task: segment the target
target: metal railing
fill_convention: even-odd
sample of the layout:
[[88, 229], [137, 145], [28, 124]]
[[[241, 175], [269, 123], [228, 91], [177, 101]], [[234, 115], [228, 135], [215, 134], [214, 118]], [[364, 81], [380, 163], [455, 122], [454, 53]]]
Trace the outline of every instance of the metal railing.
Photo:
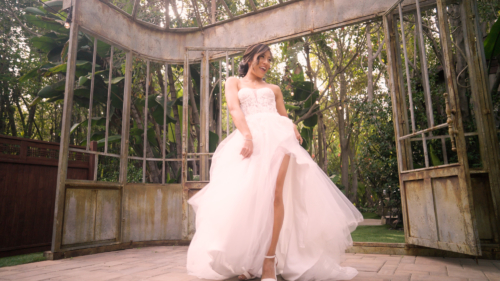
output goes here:
[[[187, 161], [200, 161], [200, 181], [209, 181], [208, 167], [214, 153], [209, 152], [209, 103], [210, 98], [209, 87], [209, 81], [208, 76], [210, 61], [210, 52], [225, 52], [225, 73], [226, 79], [229, 77], [229, 71], [234, 76], [235, 72], [234, 65], [234, 57], [242, 53], [246, 49], [242, 48], [223, 48], [201, 47], [186, 47], [185, 61], [184, 66], [184, 92], [189, 92], [190, 83], [188, 82], [190, 78], [189, 67], [190, 61], [189, 52], [204, 52], [201, 64], [200, 112], [200, 127], [201, 133], [200, 144], [200, 151], [196, 152], [188, 152], [187, 134], [189, 134], [188, 125], [183, 123], [182, 133], [183, 139], [183, 160], [183, 177], [187, 182]], [[219, 137], [219, 142], [221, 141], [223, 132], [222, 127], [222, 99], [223, 101], [222, 86], [223, 79], [222, 64], [224, 59], [218, 59], [219, 66], [218, 70], [219, 74], [219, 79], [218, 84], [220, 97], [219, 98], [219, 112], [217, 119], [220, 125], [219, 129], [217, 133]], [[230, 122], [230, 115], [226, 102], [226, 137], [235, 129], [234, 122]], [[183, 106], [184, 114], [188, 114], [188, 95], [183, 95]], [[188, 158], [191, 156], [198, 157], [200, 158]], [[232, 131], [229, 124], [232, 123]], [[232, 67], [230, 68], [230, 62]]]
[[97, 181], [97, 172], [98, 168], [99, 156], [107, 156], [116, 158], [120, 158], [120, 154], [110, 153], [108, 152], [109, 134], [109, 118], [111, 102], [111, 91], [112, 69], [114, 52], [114, 48], [115, 47], [111, 46], [111, 53], [110, 62], [108, 91], [107, 96], [106, 121], [104, 152], [95, 151], [90, 149], [90, 144], [92, 128], [93, 107], [95, 84], [95, 69], [96, 65], [97, 49], [98, 40], [95, 36], [94, 39], [92, 61], [91, 84], [89, 100], [89, 107], [87, 121], [87, 129], [86, 144], [85, 149], [73, 148], [69, 147], [69, 151], [74, 152], [82, 153], [91, 154], [95, 155], [94, 162], [93, 181]]
[[[92, 133], [92, 126], [94, 95], [95, 90], [96, 62], [98, 38], [94, 36], [91, 82], [89, 101], [87, 132], [86, 141], [87, 143], [85, 149], [73, 148], [69, 148], [69, 151], [81, 153], [85, 153], [95, 155], [94, 176], [93, 181], [97, 181], [97, 171], [100, 156], [107, 156], [121, 159], [121, 154], [109, 153], [109, 136], [110, 128], [109, 129], [112, 88], [113, 72], [113, 64], [115, 49], [112, 44], [110, 48], [110, 54], [109, 71], [107, 95], [106, 106], [106, 116], [104, 144], [104, 152], [90, 150], [90, 141]], [[149, 107], [148, 103], [149, 91], [151, 80], [150, 60], [146, 60], [147, 69], [146, 70], [146, 84], [144, 114], [143, 135], [143, 157], [127, 155], [126, 159], [142, 161], [142, 183], [146, 183], [146, 165], [147, 161], [162, 162], [162, 168], [161, 183], [166, 184], [166, 162], [182, 162], [184, 158], [166, 158], [167, 130], [167, 109], [168, 83], [168, 63], [163, 63], [165, 69], [164, 82], [165, 86], [163, 96], [163, 124], [162, 143], [159, 144], [162, 151], [161, 158], [155, 158], [147, 157], [147, 143], [148, 117]], [[128, 135], [130, 128], [122, 128], [122, 138], [124, 135]], [[122, 118], [131, 118], [124, 113]], [[133, 71], [127, 67], [125, 71]], [[134, 59], [131, 56], [126, 59]], [[126, 130], [128, 134], [123, 134]]]

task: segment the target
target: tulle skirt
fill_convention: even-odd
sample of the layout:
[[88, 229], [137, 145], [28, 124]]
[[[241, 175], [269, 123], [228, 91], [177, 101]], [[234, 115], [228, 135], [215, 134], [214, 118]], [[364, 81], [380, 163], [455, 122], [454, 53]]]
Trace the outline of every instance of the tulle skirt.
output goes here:
[[356, 268], [340, 267], [341, 258], [347, 248], [352, 245], [351, 233], [363, 219], [361, 214], [332, 182], [299, 143], [295, 136], [291, 120], [276, 113], [258, 113], [245, 117], [253, 138], [254, 149], [251, 157], [244, 159], [240, 152], [244, 142], [243, 136], [237, 129], [220, 143], [213, 156], [210, 172], [210, 183], [188, 200], [196, 214], [195, 233], [188, 250], [187, 261], [187, 273], [199, 278], [223, 280], [247, 272], [255, 276], [261, 276], [264, 257], [270, 245], [272, 235], [275, 186], [279, 168], [286, 153], [291, 156], [285, 180], [283, 195], [285, 214], [276, 252], [278, 263], [278, 271], [285, 280], [349, 280], [357, 274]]

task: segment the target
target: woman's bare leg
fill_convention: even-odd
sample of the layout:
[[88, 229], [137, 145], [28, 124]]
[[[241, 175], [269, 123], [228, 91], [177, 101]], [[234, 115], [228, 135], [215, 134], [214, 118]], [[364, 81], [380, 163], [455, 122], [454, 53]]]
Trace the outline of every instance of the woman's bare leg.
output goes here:
[[[281, 164], [278, 174], [276, 184], [274, 203], [274, 221], [272, 237], [271, 244], [269, 249], [266, 255], [270, 256], [275, 255], [275, 253], [279, 236], [282, 227], [284, 216], [283, 191], [284, 184], [285, 178], [289, 163], [290, 157], [289, 155], [285, 155]], [[267, 278], [274, 278], [274, 259], [264, 259], [263, 269], [262, 274], [262, 279]], [[239, 280], [244, 280], [247, 278], [243, 275], [239, 275]]]
[[[269, 249], [266, 255], [271, 256], [275, 255], [277, 244], [282, 226], [284, 217], [283, 189], [286, 175], [290, 159], [290, 155], [285, 155], [281, 164], [278, 174], [276, 185], [274, 203], [274, 223], [271, 244]], [[267, 278], [274, 278], [275, 275], [274, 268], [275, 259], [268, 259], [264, 259], [262, 274], [262, 279]]]

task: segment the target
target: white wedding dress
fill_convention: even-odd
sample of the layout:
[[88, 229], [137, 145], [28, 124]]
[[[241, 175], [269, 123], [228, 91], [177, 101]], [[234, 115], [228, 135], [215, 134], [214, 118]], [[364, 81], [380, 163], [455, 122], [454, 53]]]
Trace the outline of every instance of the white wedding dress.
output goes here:
[[254, 148], [253, 153], [249, 158], [244, 159], [240, 152], [244, 142], [243, 136], [237, 129], [220, 143], [214, 154], [210, 171], [210, 183], [188, 200], [196, 214], [196, 231], [189, 247], [187, 258], [187, 268], [188, 274], [205, 279], [227, 279], [246, 272], [256, 276], [261, 276], [264, 257], [270, 245], [273, 226], [274, 195], [277, 176], [280, 165], [285, 154], [291, 155], [284, 186], [283, 195], [285, 214], [276, 252], [278, 263], [278, 271], [285, 280], [349, 280], [357, 274], [356, 268], [340, 267], [341, 257], [352, 244], [351, 233], [363, 219], [361, 214], [332, 182], [299, 143], [295, 136], [292, 120], [277, 113], [275, 95], [270, 88], [251, 89], [243, 87], [238, 93], [241, 107], [252, 135]]

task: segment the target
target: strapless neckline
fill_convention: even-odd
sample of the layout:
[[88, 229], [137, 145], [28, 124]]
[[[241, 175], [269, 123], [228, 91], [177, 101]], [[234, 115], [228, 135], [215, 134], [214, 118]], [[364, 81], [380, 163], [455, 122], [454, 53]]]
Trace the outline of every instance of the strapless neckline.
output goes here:
[[248, 116], [255, 113], [270, 112], [276, 112], [276, 97], [272, 89], [268, 87], [264, 87], [255, 89], [247, 87], [244, 87], [239, 90], [237, 94], [240, 104], [240, 106], [245, 116]]
[[244, 88], [239, 89], [238, 93], [244, 89], [257, 90], [265, 89], [269, 89], [270, 90], [274, 93], [270, 87], [266, 87], [258, 88], [257, 89], [246, 87], [242, 87]]

